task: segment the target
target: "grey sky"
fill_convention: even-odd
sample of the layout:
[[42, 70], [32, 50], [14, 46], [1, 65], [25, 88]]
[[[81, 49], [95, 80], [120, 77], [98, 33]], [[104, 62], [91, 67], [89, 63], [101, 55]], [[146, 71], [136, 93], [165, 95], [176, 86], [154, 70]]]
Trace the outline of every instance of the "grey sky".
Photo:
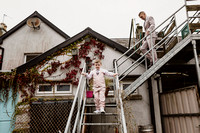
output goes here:
[[[63, 31], [70, 36], [72, 36], [89, 27], [103, 35], [110, 38], [128, 38], [129, 36], [130, 27], [131, 19], [134, 17], [137, 23], [143, 24], [143, 21], [139, 19], [138, 14], [141, 10], [145, 11], [149, 15], [154, 16], [157, 25], [163, 21], [184, 4], [184, 0], [56, 0], [58, 1], [52, 0], [1, 0], [0, 17], [0, 22], [3, 22], [3, 14], [9, 15], [7, 16], [4, 21], [8, 25], [8, 30], [12, 28], [35, 11], [37, 11]], [[200, 0], [197, 0], [199, 4]]]

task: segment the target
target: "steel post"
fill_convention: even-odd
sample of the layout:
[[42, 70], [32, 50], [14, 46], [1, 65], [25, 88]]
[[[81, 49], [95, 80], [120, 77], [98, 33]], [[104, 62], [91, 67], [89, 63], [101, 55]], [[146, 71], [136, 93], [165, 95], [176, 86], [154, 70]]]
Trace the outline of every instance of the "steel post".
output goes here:
[[198, 82], [198, 86], [200, 89], [200, 70], [198, 57], [196, 49], [196, 41], [194, 40], [192, 40], [193, 50], [195, 59], [196, 69]]

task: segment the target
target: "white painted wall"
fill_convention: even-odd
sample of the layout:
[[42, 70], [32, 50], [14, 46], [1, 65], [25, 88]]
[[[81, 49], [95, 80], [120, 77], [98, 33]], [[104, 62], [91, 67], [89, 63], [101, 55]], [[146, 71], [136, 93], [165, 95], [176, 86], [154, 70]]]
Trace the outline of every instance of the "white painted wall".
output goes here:
[[[138, 125], [144, 125], [151, 124], [150, 107], [149, 103], [149, 99], [148, 86], [146, 82], [143, 85], [138, 88], [138, 94], [142, 96], [142, 100], [131, 100], [125, 101], [125, 109], [126, 119], [129, 124], [133, 124], [131, 127], [130, 131], [136, 131]], [[109, 70], [113, 70], [113, 60], [119, 58], [117, 57], [121, 56], [121, 53], [106, 45], [103, 54], [105, 57], [102, 61], [102, 68]], [[65, 73], [70, 70], [58, 70], [58, 71], [52, 74], [52, 76], [48, 77], [48, 80], [61, 80], [65, 78]], [[130, 74], [136, 75], [141, 74], [144, 72], [145, 68], [141, 65], [134, 71]], [[72, 57], [70, 56], [63, 55], [53, 58], [56, 59], [60, 61], [60, 62], [64, 62], [70, 59]], [[132, 61], [131, 59], [121, 68], [120, 69], [121, 71], [125, 68], [131, 65]], [[77, 86], [73, 86], [73, 91], [72, 96], [74, 96], [76, 92]], [[63, 73], [60, 77], [52, 77], [60, 74]], [[82, 60], [82, 62], [81, 67], [82, 67], [84, 60]], [[43, 67], [40, 70], [44, 69], [47, 65]], [[44, 76], [48, 76], [47, 72]], [[92, 55], [92, 49], [90, 55]], [[131, 82], [130, 79], [129, 82]], [[130, 113], [131, 115], [131, 116], [129, 115]], [[133, 79], [132, 82], [134, 81]]]
[[23, 26], [18, 30], [5, 39], [4, 38], [2, 46], [5, 50], [4, 51], [4, 57], [3, 61], [2, 70], [8, 70], [13, 69], [23, 64], [24, 62], [24, 54], [27, 53], [43, 53], [53, 47], [59, 44], [64, 41], [65, 41], [65, 38], [60, 35], [52, 29], [47, 25], [41, 21], [40, 30], [35, 30], [31, 28], [26, 25]]

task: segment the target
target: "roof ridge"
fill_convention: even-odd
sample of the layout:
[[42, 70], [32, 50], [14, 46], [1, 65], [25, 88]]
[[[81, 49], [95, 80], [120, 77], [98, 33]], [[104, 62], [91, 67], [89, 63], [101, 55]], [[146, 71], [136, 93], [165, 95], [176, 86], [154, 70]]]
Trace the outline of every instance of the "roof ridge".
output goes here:
[[[77, 34], [65, 41], [52, 48], [40, 55], [26, 63], [22, 65], [17, 67], [17, 72], [20, 73], [24, 72], [26, 69], [31, 67], [42, 61], [55, 52], [56, 52], [69, 45], [83, 37], [87, 35], [91, 35], [89, 36], [96, 38], [100, 41], [104, 43], [113, 48], [121, 53], [123, 53], [127, 51], [128, 49], [120, 44], [100, 34], [93, 30], [89, 27], [87, 27], [87, 28]], [[134, 55], [136, 56], [131, 56], [132, 59], [137, 59], [141, 56], [138, 55]], [[129, 55], [133, 52], [131, 51], [126, 54]]]
[[46, 24], [62, 36], [66, 39], [70, 38], [69, 36], [57, 27], [43, 16], [37, 11], [34, 11], [34, 12], [19, 23], [4, 34], [0, 37], [0, 44], [2, 44], [4, 39], [6, 38], [16, 31], [24, 25], [25, 25], [27, 20], [32, 17], [37, 17], [39, 18]]

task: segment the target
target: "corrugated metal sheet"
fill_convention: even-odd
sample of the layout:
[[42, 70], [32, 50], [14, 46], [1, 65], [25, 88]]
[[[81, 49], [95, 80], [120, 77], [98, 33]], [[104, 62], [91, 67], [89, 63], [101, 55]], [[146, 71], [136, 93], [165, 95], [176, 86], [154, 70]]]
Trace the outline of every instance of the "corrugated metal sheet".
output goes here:
[[200, 133], [200, 105], [199, 100], [198, 91], [196, 86], [191, 86], [189, 87], [183, 88], [166, 93], [164, 93], [160, 94], [161, 105], [161, 109], [163, 125], [163, 129], [165, 133]]

